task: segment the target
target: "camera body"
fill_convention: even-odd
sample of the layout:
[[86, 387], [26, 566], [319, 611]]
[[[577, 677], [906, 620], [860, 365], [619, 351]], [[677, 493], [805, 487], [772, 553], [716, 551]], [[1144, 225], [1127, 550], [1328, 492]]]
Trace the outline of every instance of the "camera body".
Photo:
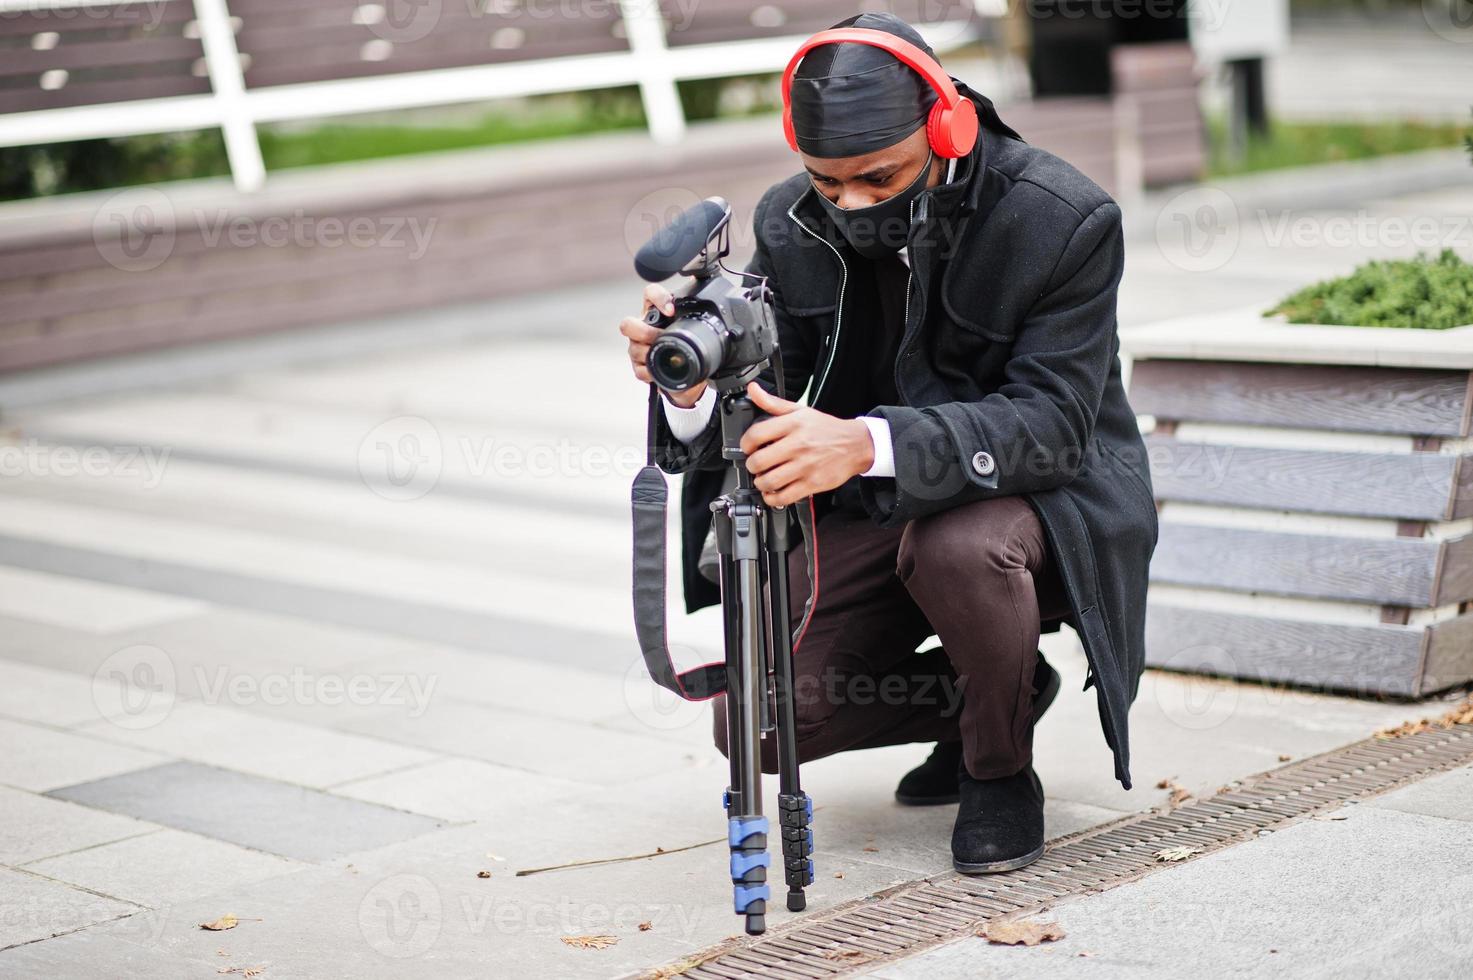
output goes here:
[[754, 379], [776, 350], [777, 338], [772, 314], [771, 293], [765, 283], [745, 290], [718, 273], [708, 278], [695, 280], [686, 294], [674, 299], [675, 315], [667, 317], [652, 309], [645, 321], [664, 329], [651, 346], [646, 363], [655, 384], [669, 391], [684, 391], [706, 380], [719, 391], [741, 386]]
[[674, 314], [668, 317], [652, 307], [644, 321], [664, 330], [651, 346], [645, 363], [656, 386], [669, 391], [683, 391], [709, 381], [719, 392], [741, 387], [754, 378], [778, 349], [771, 290], [764, 278], [745, 273], [739, 274], [759, 281], [752, 287], [742, 287], [725, 276], [721, 261], [729, 252], [730, 205], [723, 198], [711, 197], [684, 212], [643, 247], [636, 259], [636, 270], [649, 281], [658, 281], [675, 272], [692, 278], [688, 287], [673, 298]]

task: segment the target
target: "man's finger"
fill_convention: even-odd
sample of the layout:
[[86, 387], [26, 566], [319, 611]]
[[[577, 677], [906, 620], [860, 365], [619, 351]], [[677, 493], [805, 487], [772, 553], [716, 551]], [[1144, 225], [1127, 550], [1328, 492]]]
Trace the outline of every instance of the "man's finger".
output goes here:
[[661, 333], [661, 329], [648, 325], [638, 318], [626, 317], [620, 321], [620, 333], [632, 341], [647, 345], [651, 344]]
[[754, 485], [765, 494], [777, 492], [802, 479], [803, 473], [803, 467], [797, 461], [788, 461], [775, 466], [764, 472], [754, 480]]
[[672, 294], [661, 285], [652, 283], [646, 286], [644, 296], [648, 306], [656, 308], [666, 315], [673, 315], [674, 311]]
[[796, 428], [797, 424], [791, 416], [776, 416], [759, 421], [750, 426], [741, 438], [740, 447], [749, 457], [763, 446], [778, 440]]
[[748, 456], [747, 465], [749, 471], [754, 474], [764, 474], [786, 463], [795, 457], [795, 450], [788, 445], [786, 440], [780, 440], [761, 448]]
[[761, 409], [771, 415], [783, 415], [792, 413], [802, 407], [798, 403], [781, 398], [768, 392], [755, 381], [751, 381], [747, 387], [748, 397]]
[[800, 501], [811, 495], [806, 479], [799, 479], [777, 491], [769, 493], [764, 493], [763, 498], [768, 505], [774, 507], [785, 507]]

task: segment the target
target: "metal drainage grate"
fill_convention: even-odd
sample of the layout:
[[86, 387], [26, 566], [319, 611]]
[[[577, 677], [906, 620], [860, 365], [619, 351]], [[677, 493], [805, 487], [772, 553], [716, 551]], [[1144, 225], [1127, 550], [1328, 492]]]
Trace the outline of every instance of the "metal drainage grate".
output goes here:
[[898, 886], [774, 930], [759, 938], [739, 938], [641, 976], [698, 980], [739, 980], [747, 977], [810, 980], [844, 974], [970, 934], [989, 919], [1040, 907], [1061, 898], [1102, 890], [1171, 865], [1158, 861], [1154, 853], [1166, 847], [1191, 846], [1206, 854], [1347, 801], [1375, 795], [1439, 771], [1473, 763], [1473, 725], [1462, 724], [1389, 739], [1368, 739], [1243, 780], [1238, 786], [1166, 811], [1151, 811], [1057, 840], [1036, 863], [1017, 871], [989, 876], [966, 876], [953, 872]]

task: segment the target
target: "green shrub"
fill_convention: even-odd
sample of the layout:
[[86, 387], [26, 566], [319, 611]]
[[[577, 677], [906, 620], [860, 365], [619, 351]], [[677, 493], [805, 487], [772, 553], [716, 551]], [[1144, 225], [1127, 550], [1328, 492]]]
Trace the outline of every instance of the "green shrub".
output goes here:
[[1356, 268], [1350, 275], [1311, 285], [1286, 298], [1263, 315], [1284, 314], [1290, 323], [1297, 323], [1432, 329], [1444, 329], [1473, 323], [1473, 265], [1463, 261], [1451, 249], [1444, 249], [1436, 259], [1421, 254], [1414, 260], [1373, 261]]

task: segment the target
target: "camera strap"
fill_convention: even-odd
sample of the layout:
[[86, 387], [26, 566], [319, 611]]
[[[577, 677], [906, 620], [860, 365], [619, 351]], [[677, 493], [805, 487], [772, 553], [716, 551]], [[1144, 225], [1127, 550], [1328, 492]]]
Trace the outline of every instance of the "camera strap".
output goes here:
[[[660, 408], [658, 387], [650, 383], [647, 420], [646, 463], [633, 480], [631, 491], [633, 543], [633, 603], [636, 634], [647, 670], [654, 681], [686, 701], [704, 701], [726, 690], [726, 666], [723, 659], [683, 671], [676, 671], [667, 643], [667, 552], [666, 548], [668, 488], [664, 472], [655, 462], [655, 436]], [[801, 620], [793, 635], [794, 652], [810, 620], [817, 595], [817, 552], [812, 498], [793, 507], [800, 528], [811, 587]], [[780, 350], [773, 355], [778, 397], [785, 397]]]

